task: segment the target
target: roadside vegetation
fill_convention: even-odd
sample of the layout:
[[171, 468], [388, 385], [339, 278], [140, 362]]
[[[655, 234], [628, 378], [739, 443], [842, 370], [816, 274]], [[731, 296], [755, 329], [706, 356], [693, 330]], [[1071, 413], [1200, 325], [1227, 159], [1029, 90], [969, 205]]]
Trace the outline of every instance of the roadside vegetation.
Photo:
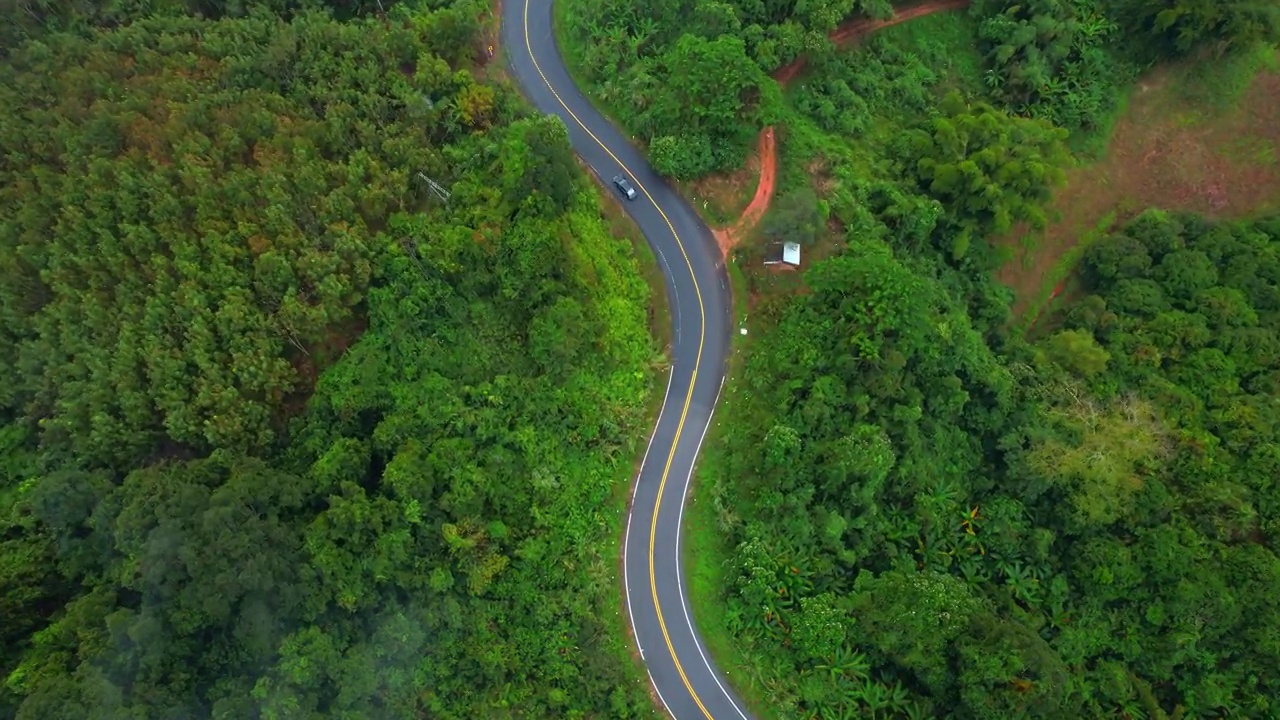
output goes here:
[[382, 4], [236, 6], [151, 3], [135, 16], [118, 3], [91, 11], [65, 3], [6, 6], [0, 70], [0, 704], [0, 717], [33, 720], [132, 718], [652, 718], [652, 704], [626, 640], [616, 573], [619, 519], [663, 359], [647, 329], [650, 292], [631, 246], [613, 237], [596, 189], [578, 169], [562, 123], [529, 114], [512, 87], [486, 79], [481, 3], [463, 1], [416, 8]]
[[[720, 209], [744, 207], [753, 183], [733, 176], [767, 125], [778, 140], [771, 209], [730, 251], [746, 278], [749, 337], [726, 390], [692, 502], [686, 548], [694, 610], [720, 665], [764, 718], [1273, 718], [1280, 686], [1260, 669], [1279, 665], [1280, 491], [1275, 486], [1280, 269], [1276, 47], [1280, 9], [1275, 3], [1168, 0], [995, 0], [917, 5], [808, 3], [793, 17], [790, 3], [662, 3], [641, 18], [630, 3], [565, 2], [561, 44], [582, 49], [588, 37], [615, 43], [576, 67], [600, 103], [649, 146], [655, 165]], [[776, 272], [760, 266], [766, 242], [800, 242], [805, 259], [799, 272]], [[717, 126], [678, 116], [691, 91], [734, 91], [735, 103], [716, 95]], [[724, 49], [718, 69], [706, 78], [687, 78], [680, 54], [703, 45]], [[1068, 276], [1073, 285], [1029, 333], [1026, 318]], [[928, 15], [869, 35], [892, 12]]]

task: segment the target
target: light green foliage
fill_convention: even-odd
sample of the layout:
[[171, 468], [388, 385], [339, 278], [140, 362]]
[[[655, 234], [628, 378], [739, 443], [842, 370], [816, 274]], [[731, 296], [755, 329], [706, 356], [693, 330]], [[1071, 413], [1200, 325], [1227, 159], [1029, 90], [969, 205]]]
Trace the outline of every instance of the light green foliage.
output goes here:
[[845, 641], [846, 627], [843, 621], [845, 614], [835, 596], [829, 593], [814, 597], [807, 597], [800, 600], [800, 609], [792, 626], [792, 638], [796, 644], [798, 653], [820, 662], [836, 656], [841, 650]]
[[1024, 221], [1041, 228], [1046, 220], [1043, 208], [1053, 187], [1063, 181], [1067, 156], [1062, 143], [1067, 133], [1043, 121], [1010, 117], [985, 103], [967, 104], [959, 94], [953, 93], [943, 100], [940, 116], [907, 135], [902, 153], [905, 169], [914, 175], [921, 187], [963, 219], [952, 253], [956, 259], [964, 255], [971, 235], [1008, 232], [1015, 222]]
[[1046, 419], [1057, 425], [1060, 434], [1035, 443], [1025, 457], [1029, 470], [1066, 490], [1078, 520], [1087, 525], [1112, 523], [1132, 511], [1134, 499], [1144, 486], [1144, 469], [1166, 453], [1167, 434], [1147, 402], [1130, 397], [1100, 408], [1083, 387], [1069, 383], [1049, 390], [1051, 401], [1045, 412]]
[[1086, 331], [1070, 329], [1058, 332], [1044, 342], [1044, 349], [1050, 360], [1060, 366], [1083, 376], [1090, 377], [1105, 371], [1110, 356], [1105, 349], [1101, 348], [1092, 334]]

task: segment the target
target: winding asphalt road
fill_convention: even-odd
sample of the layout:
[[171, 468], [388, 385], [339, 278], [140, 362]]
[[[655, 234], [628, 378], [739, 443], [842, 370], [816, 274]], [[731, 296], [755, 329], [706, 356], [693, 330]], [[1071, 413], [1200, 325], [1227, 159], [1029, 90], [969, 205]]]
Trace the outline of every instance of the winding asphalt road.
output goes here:
[[630, 178], [639, 195], [633, 202], [621, 201], [647, 238], [663, 269], [673, 324], [672, 366], [662, 408], [639, 472], [624, 542], [624, 577], [626, 598], [635, 637], [660, 700], [676, 720], [748, 720], [743, 707], [711, 660], [688, 609], [680, 551], [681, 519], [693, 468], [723, 383], [732, 324], [727, 275], [712, 233], [680, 195], [653, 171], [643, 156], [582, 95], [567, 72], [553, 36], [552, 0], [505, 0], [502, 12], [502, 43], [512, 72], [536, 108], [564, 119], [573, 148], [597, 176], [612, 189], [611, 178], [620, 173]]

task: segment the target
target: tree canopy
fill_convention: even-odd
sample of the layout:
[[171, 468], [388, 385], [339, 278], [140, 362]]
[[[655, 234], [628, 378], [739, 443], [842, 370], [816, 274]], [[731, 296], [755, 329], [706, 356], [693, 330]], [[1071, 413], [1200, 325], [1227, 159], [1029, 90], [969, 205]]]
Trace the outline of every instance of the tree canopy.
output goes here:
[[658, 361], [646, 325], [648, 291], [629, 246], [612, 238], [558, 119], [527, 115], [513, 90], [476, 63], [478, 5], [462, 3], [347, 22], [310, 9], [218, 13], [211, 20], [175, 12], [63, 33], [57, 26], [10, 52], [0, 73], [0, 273], [0, 613], [0, 716], [28, 720], [152, 717], [284, 718], [648, 717], [652, 707], [630, 664], [613, 588], [615, 491], [626, 482]]
[[775, 327], [757, 338], [742, 381], [749, 392], [733, 395], [728, 411], [738, 418], [709, 462], [713, 497], [736, 549], [725, 595], [727, 624], [760, 669], [775, 706], [803, 715], [888, 711], [915, 717], [1028, 718], [1227, 716], [1261, 718], [1274, 714], [1280, 686], [1253, 670], [1280, 662], [1275, 645], [1264, 639], [1280, 626], [1277, 494], [1273, 483], [1280, 310], [1280, 222], [1220, 224], [1152, 211], [1093, 247], [1085, 262], [1090, 292], [1067, 315], [1066, 325], [1029, 346], [1012, 339], [994, 347], [918, 259], [898, 258], [878, 241], [860, 242], [807, 271], [808, 293], [787, 300]]
[[1270, 2], [1254, 0], [1219, 0], [1212, 2], [1201, 0], [1111, 0], [1118, 15], [1128, 21], [1135, 29], [1149, 33], [1173, 52], [1183, 54], [1208, 46], [1215, 46], [1218, 50], [1239, 48], [1258, 41], [1274, 41], [1280, 37], [1280, 6]]
[[[992, 279], [1020, 235], [1054, 221], [1049, 200], [1073, 160], [1100, 148], [1139, 69], [1180, 56], [1208, 63], [1275, 38], [1275, 3], [1174, 0], [976, 0], [968, 12], [921, 20], [834, 49], [825, 36], [834, 25], [888, 12], [881, 3], [571, 2], [561, 40], [599, 100], [644, 141], [661, 169], [680, 178], [713, 169], [715, 142], [653, 131], [652, 120], [687, 82], [660, 74], [673, 48], [733, 42], [766, 73], [805, 55], [807, 62], [779, 95], [766, 79], [754, 110], [736, 115], [746, 130], [774, 124], [779, 150], [774, 205], [734, 251], [751, 294], [740, 370], [730, 376], [691, 507], [690, 548], [707, 587], [693, 588], [700, 625], [724, 651], [721, 664], [777, 717], [1050, 718], [1273, 717], [1280, 688], [1260, 669], [1276, 666], [1277, 507], [1271, 464], [1277, 345], [1272, 255], [1280, 240], [1275, 220], [1222, 224], [1121, 206], [1122, 224], [1100, 226], [1080, 272], [1085, 292], [1058, 296], [1068, 308], [1027, 335], [1011, 321], [1011, 291]], [[765, 243], [778, 238], [807, 243], [804, 268], [795, 274], [757, 268]], [[698, 187], [711, 195], [738, 178], [724, 178]], [[1058, 248], [1096, 235], [1054, 236]], [[723, 84], [727, 69], [707, 74]]]
[[905, 135], [902, 153], [906, 169], [926, 192], [952, 210], [954, 217], [963, 218], [951, 251], [955, 258], [964, 256], [972, 235], [1009, 232], [1015, 222], [1026, 221], [1036, 228], [1045, 225], [1044, 207], [1054, 186], [1061, 183], [1067, 157], [1063, 143], [1068, 133], [1042, 120], [1015, 119], [985, 103], [967, 104], [959, 93], [952, 92], [941, 101], [939, 116], [928, 121], [925, 126]]

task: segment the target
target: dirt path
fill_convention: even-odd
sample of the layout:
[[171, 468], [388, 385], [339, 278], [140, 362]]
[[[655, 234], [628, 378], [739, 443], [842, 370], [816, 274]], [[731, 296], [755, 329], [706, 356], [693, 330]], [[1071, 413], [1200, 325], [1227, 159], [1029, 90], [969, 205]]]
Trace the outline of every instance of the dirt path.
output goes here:
[[[966, 8], [971, 4], [971, 0], [933, 0], [897, 10], [891, 18], [881, 20], [868, 18], [861, 18], [849, 21], [837, 28], [829, 37], [837, 46], [845, 45], [876, 31], [917, 18], [935, 13]], [[808, 58], [802, 57], [776, 71], [772, 76], [779, 82], [785, 85], [803, 70]]]
[[[758, 141], [761, 169], [756, 191], [751, 202], [736, 221], [731, 225], [712, 230], [723, 255], [727, 257], [732, 248], [757, 224], [767, 210], [773, 197], [776, 180], [776, 146], [773, 126], [768, 126], [761, 131]], [[933, 13], [967, 8], [972, 0], [933, 0], [899, 10], [893, 17], [883, 20], [860, 18], [844, 23], [829, 36], [836, 45], [845, 45], [878, 30]], [[773, 78], [784, 86], [802, 71], [806, 63], [806, 58], [802, 57], [772, 73]]]
[[769, 207], [773, 195], [776, 178], [776, 148], [773, 127], [765, 127], [759, 135], [758, 150], [761, 163], [760, 176], [754, 196], [739, 218], [732, 226], [712, 229], [723, 256], [727, 258], [735, 243], [756, 225]]

